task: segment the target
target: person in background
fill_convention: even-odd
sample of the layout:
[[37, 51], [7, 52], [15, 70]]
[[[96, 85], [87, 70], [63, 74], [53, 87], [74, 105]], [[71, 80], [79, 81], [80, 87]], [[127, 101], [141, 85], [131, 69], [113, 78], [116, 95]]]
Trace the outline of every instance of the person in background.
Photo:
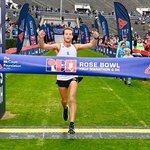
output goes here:
[[123, 42], [119, 45], [121, 46], [117, 48], [116, 57], [117, 58], [122, 58], [125, 54], [125, 50], [126, 46], [125, 42]]
[[134, 43], [134, 48], [140, 50], [144, 50], [144, 44], [142, 39], [140, 38], [142, 37], [138, 37], [136, 41]]
[[145, 47], [144, 45], [145, 50], [150, 51], [150, 30], [148, 34], [146, 37], [146, 42]]
[[[123, 58], [133, 58], [133, 56], [131, 54], [131, 49], [130, 48], [126, 48], [125, 51], [125, 56], [124, 54]], [[131, 78], [127, 77], [129, 78], [124, 78], [124, 83], [128, 85], [129, 86], [131, 86]]]
[[73, 34], [73, 44], [74, 42], [77, 43], [78, 41], [78, 39], [80, 31], [78, 27], [76, 25], [75, 28], [72, 30], [74, 31]]
[[128, 41], [127, 40], [127, 35], [123, 35], [123, 40], [119, 42], [118, 46], [119, 48], [121, 44], [123, 41], [126, 45], [126, 48], [130, 48], [130, 44], [132, 44]]

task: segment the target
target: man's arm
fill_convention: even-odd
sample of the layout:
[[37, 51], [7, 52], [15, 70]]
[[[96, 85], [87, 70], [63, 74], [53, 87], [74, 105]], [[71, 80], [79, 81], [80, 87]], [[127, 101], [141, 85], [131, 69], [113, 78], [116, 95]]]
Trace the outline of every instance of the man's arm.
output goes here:
[[89, 48], [88, 49], [92, 48], [96, 46], [99, 38], [99, 33], [95, 31], [93, 34], [93, 38], [91, 42], [86, 44], [76, 44], [74, 45], [77, 50], [85, 49]]
[[42, 30], [41, 31], [40, 30], [38, 34], [39, 36], [39, 44], [40, 48], [47, 50], [59, 50], [59, 44], [55, 43], [56, 44], [48, 44], [44, 43], [45, 32]]

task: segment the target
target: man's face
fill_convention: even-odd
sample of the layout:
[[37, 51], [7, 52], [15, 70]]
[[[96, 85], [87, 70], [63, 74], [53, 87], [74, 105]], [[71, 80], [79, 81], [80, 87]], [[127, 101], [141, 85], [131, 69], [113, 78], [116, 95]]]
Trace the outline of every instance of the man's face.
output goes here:
[[130, 55], [130, 50], [127, 50], [125, 51], [126, 55]]
[[127, 37], [123, 37], [123, 41], [127, 41]]
[[142, 39], [140, 38], [139, 37], [137, 41], [139, 42], [137, 43], [142, 43]]
[[126, 47], [126, 44], [122, 44], [121, 47], [124, 48]]
[[67, 44], [68, 43], [72, 42], [73, 36], [73, 34], [71, 30], [65, 30], [64, 35], [64, 40]]

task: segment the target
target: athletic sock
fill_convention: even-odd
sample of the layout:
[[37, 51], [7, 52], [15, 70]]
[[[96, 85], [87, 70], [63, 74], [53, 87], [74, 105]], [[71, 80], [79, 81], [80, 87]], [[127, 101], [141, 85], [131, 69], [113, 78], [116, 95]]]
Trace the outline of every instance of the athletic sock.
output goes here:
[[70, 122], [70, 126], [74, 126], [74, 122]]

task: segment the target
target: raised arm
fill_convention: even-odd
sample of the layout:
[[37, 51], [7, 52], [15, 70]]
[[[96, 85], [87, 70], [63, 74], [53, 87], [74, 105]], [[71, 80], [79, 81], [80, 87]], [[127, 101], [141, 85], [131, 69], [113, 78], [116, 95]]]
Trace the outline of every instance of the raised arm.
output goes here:
[[48, 44], [44, 43], [45, 32], [42, 30], [41, 31], [40, 30], [38, 34], [39, 36], [39, 44], [40, 48], [47, 50], [57, 50], [58, 52], [60, 45], [56, 43], [54, 44]]
[[77, 44], [73, 45], [75, 46], [77, 50], [85, 49], [89, 48], [88, 49], [92, 48], [96, 46], [99, 38], [99, 33], [95, 31], [93, 33], [93, 38], [91, 42], [86, 44]]

